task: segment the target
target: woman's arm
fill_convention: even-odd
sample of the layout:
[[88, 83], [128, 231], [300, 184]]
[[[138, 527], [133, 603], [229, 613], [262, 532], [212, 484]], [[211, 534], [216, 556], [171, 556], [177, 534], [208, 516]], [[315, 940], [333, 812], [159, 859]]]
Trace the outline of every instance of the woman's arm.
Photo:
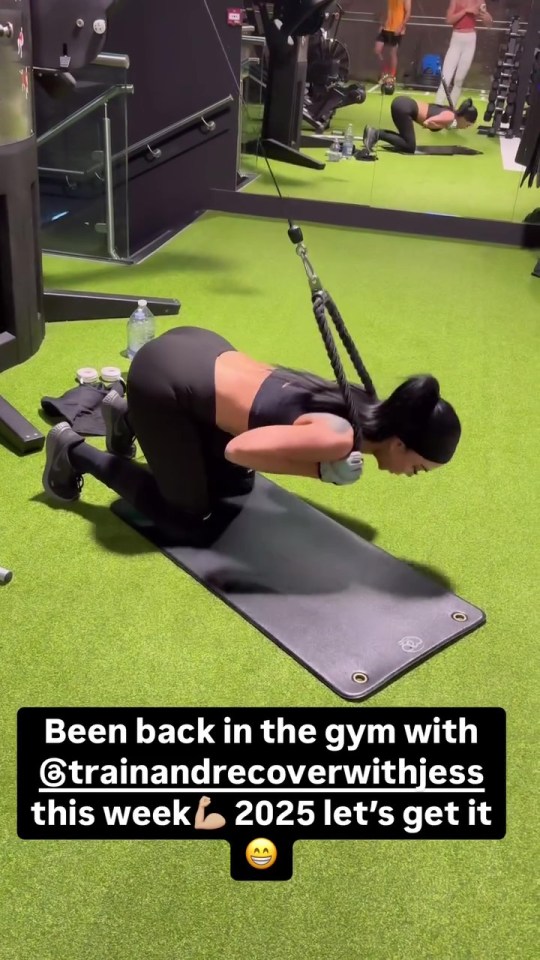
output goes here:
[[433, 117], [428, 119], [424, 122], [423, 126], [429, 129], [442, 130], [456, 118], [453, 112], [448, 109]]
[[318, 477], [318, 464], [323, 461], [343, 460], [352, 450], [354, 439], [352, 427], [343, 418], [327, 414], [306, 414], [297, 420], [295, 424], [262, 427], [247, 431], [233, 438], [225, 448], [225, 458], [237, 465], [267, 473], [287, 473]]
[[488, 11], [485, 3], [480, 3], [478, 15], [481, 20], [485, 25], [490, 26], [493, 24], [493, 18]]
[[304, 477], [312, 479], [320, 479], [320, 462], [307, 462], [296, 460], [283, 459], [265, 454], [258, 455], [251, 453], [244, 463], [227, 456], [227, 458], [237, 465], [262, 473], [275, 475]]

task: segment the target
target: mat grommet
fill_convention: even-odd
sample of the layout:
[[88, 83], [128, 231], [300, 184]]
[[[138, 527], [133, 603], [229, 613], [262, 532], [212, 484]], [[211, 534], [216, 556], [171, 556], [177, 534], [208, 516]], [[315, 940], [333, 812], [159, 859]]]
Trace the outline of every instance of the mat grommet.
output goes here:
[[454, 621], [461, 622], [465, 622], [468, 620], [468, 616], [464, 613], [460, 611], [455, 611], [455, 612], [451, 614], [451, 616]]
[[362, 671], [357, 671], [352, 675], [352, 679], [354, 683], [362, 684], [367, 683], [369, 679], [368, 675]]

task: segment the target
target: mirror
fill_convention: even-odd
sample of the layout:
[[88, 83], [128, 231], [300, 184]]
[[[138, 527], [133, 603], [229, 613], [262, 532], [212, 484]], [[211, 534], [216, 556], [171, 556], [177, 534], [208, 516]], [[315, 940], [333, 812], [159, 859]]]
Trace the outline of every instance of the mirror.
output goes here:
[[[365, 46], [363, 35], [371, 26], [364, 16], [349, 18], [346, 8], [350, 4], [323, 0], [320, 21], [312, 21], [313, 32], [308, 35], [285, 38], [282, 47], [275, 40], [275, 24], [281, 25], [288, 9], [297, 10], [304, 5], [317, 7], [317, 0], [283, 0], [276, 4], [245, 3], [243, 79], [242, 174], [252, 178], [246, 187], [250, 192], [268, 194], [276, 192], [267, 158], [283, 195], [310, 200], [370, 205], [373, 186], [374, 161], [357, 164], [352, 154], [363, 147], [362, 132], [367, 122], [378, 125], [381, 117], [382, 100], [375, 72], [366, 78], [353, 54], [354, 49]], [[353, 45], [343, 39], [352, 30]], [[275, 148], [275, 142], [286, 148]]]
[[[385, 98], [382, 126], [396, 134], [399, 128], [416, 141], [416, 154], [403, 153], [406, 144], [391, 144], [382, 139], [376, 142], [377, 162], [373, 184], [372, 205], [385, 208], [496, 220], [523, 219], [527, 199], [519, 193], [521, 169], [515, 162], [535, 53], [527, 50], [527, 29], [532, 2], [522, 2], [449, 0], [439, 3], [436, 17], [431, 3], [412, 0], [413, 13], [399, 48], [398, 87], [393, 98]], [[453, 119], [449, 104], [460, 113], [448, 129], [446, 122]], [[468, 102], [474, 106], [471, 113], [462, 106]], [[443, 110], [437, 123], [437, 105]]]
[[[327, 5], [321, 27], [306, 38], [292, 37], [277, 55], [270, 34], [275, 16], [282, 26], [288, 8], [302, 6], [301, 0], [281, 0], [274, 4], [246, 3], [246, 29], [252, 30], [252, 59], [246, 74], [241, 170], [247, 175], [246, 191], [269, 194], [276, 191], [264, 157], [256, 149], [257, 137], [266, 135], [294, 150], [277, 151], [270, 157], [272, 169], [284, 195], [325, 202], [361, 204], [390, 209], [497, 220], [522, 220], [534, 205], [520, 185], [522, 170], [515, 160], [528, 103], [533, 66], [538, 52], [538, 26], [532, 0], [379, 0], [341, 0]], [[347, 131], [354, 136], [355, 159], [343, 157]], [[296, 56], [287, 76], [287, 53]]]

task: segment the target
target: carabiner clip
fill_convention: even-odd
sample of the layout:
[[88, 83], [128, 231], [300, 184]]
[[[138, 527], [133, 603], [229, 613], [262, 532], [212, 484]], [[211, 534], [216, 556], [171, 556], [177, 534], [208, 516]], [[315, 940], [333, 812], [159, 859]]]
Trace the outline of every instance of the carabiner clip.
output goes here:
[[317, 293], [322, 292], [322, 285], [320, 280], [315, 272], [313, 267], [307, 255], [307, 249], [303, 243], [299, 243], [296, 248], [297, 254], [301, 257], [312, 293]]

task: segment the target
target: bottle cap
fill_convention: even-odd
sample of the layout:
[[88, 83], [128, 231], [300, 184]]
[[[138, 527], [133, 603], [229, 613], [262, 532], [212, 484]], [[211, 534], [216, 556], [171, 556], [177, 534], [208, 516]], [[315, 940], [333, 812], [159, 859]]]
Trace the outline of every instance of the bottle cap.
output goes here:
[[142, 300], [138, 300], [138, 306], [141, 307], [146, 307], [147, 305], [147, 300], [141, 299]]
[[0, 584], [7, 584], [12, 580], [13, 576], [12, 572], [10, 570], [0, 567]]
[[105, 383], [113, 383], [116, 381], [121, 380], [121, 372], [120, 368], [113, 366], [106, 366], [101, 369], [101, 380]]
[[77, 369], [76, 376], [81, 384], [90, 384], [98, 382], [99, 378], [97, 370], [93, 368], [87, 367]]

